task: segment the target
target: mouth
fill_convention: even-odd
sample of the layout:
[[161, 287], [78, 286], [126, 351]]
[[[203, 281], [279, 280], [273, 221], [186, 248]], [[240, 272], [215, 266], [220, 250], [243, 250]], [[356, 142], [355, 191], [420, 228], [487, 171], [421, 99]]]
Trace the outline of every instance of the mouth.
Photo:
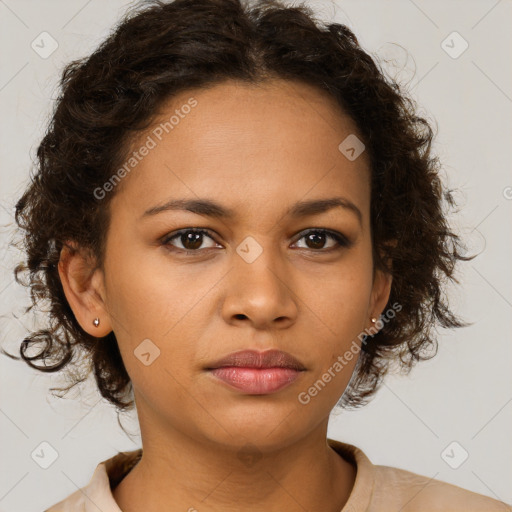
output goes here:
[[218, 379], [232, 388], [247, 394], [259, 395], [273, 393], [285, 388], [297, 379], [306, 369], [303, 364], [290, 354], [279, 350], [269, 350], [262, 353], [251, 349], [233, 353], [224, 358], [209, 365], [206, 369], [214, 378]]

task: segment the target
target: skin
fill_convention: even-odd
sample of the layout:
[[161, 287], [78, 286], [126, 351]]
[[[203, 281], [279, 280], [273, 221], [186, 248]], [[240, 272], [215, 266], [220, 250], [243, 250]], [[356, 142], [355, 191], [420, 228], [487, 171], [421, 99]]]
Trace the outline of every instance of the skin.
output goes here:
[[[74, 254], [63, 248], [59, 269], [65, 294], [82, 328], [98, 338], [113, 330], [133, 385], [143, 444], [143, 458], [112, 492], [123, 512], [146, 511], [268, 511], [341, 510], [354, 486], [355, 468], [330, 448], [326, 441], [329, 414], [347, 386], [356, 363], [355, 357], [305, 406], [298, 401], [298, 395], [313, 385], [372, 323], [370, 319], [382, 313], [390, 296], [391, 276], [373, 270], [370, 224], [370, 169], [366, 152], [350, 162], [337, 147], [349, 134], [358, 134], [355, 125], [325, 92], [298, 82], [276, 80], [257, 86], [228, 81], [207, 90], [186, 91], [161, 108], [162, 119], [167, 119], [192, 96], [199, 102], [120, 183], [110, 204], [112, 219], [108, 234], [104, 270], [96, 269], [82, 250]], [[266, 350], [272, 347], [289, 352], [307, 367], [295, 382], [277, 393], [250, 396], [232, 389], [203, 369], [209, 363], [240, 349]], [[140, 219], [147, 209], [173, 199], [209, 198], [237, 213], [233, 219], [219, 219], [184, 211], [167, 211]], [[288, 218], [285, 211], [299, 201], [337, 197], [349, 199], [361, 211], [361, 222], [352, 210], [340, 207], [302, 218]], [[187, 247], [197, 253], [184, 254], [183, 238], [177, 237], [165, 246], [160, 239], [190, 226], [212, 231]], [[331, 236], [309, 243], [306, 229], [323, 228], [346, 235], [353, 245], [340, 248]], [[263, 250], [259, 257], [249, 264], [235, 249], [250, 235]], [[147, 367], [133, 352], [147, 338], [161, 351]], [[252, 465], [239, 456], [249, 442], [258, 455]], [[139, 148], [153, 128], [148, 129], [133, 147]], [[91, 322], [97, 316], [102, 321], [97, 328]]]

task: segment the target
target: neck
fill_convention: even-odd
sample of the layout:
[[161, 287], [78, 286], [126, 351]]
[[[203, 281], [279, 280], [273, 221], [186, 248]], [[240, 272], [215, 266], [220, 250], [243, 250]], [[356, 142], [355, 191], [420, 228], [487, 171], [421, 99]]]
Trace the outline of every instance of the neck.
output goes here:
[[143, 454], [141, 460], [119, 484], [113, 491], [114, 498], [123, 512], [134, 512], [140, 510], [151, 512], [197, 511], [204, 512], [221, 510], [227, 512], [243, 510], [249, 512], [265, 510], [271, 512], [285, 509], [290, 511], [321, 510], [328, 512], [339, 512], [347, 501], [354, 484], [356, 468], [346, 461], [326, 443], [328, 417], [318, 428], [303, 438], [288, 445], [262, 451], [250, 443], [238, 448], [223, 446], [204, 440], [193, 439], [180, 432], [165, 433], [165, 438], [154, 434], [145, 439], [142, 424]]

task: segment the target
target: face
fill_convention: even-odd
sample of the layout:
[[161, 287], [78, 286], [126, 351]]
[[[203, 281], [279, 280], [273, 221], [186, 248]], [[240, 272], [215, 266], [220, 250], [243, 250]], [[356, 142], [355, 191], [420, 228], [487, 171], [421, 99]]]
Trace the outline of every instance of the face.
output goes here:
[[[183, 433], [202, 442], [241, 446], [250, 440], [263, 450], [293, 442], [324, 423], [350, 380], [358, 356], [336, 365], [350, 347], [360, 346], [358, 335], [383, 311], [389, 295], [390, 279], [377, 272], [374, 280], [370, 226], [370, 170], [366, 153], [351, 161], [339, 149], [340, 142], [358, 131], [352, 121], [322, 91], [298, 82], [274, 81], [258, 86], [227, 82], [206, 90], [193, 90], [179, 95], [163, 108], [153, 126], [140, 136], [132, 148], [139, 155], [114, 192], [103, 273], [95, 275], [101, 311], [82, 316], [82, 327], [98, 337], [90, 319], [101, 315], [102, 329], [113, 330], [133, 385], [141, 427]], [[271, 349], [287, 352], [301, 364], [303, 371], [281, 370], [268, 371], [264, 377], [261, 370], [210, 371], [215, 362], [235, 352], [249, 349], [262, 352]]]

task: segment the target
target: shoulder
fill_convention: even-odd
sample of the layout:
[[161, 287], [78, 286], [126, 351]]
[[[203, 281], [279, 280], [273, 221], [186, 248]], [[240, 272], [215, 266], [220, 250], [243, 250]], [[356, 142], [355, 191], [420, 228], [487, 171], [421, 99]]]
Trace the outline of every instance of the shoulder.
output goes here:
[[142, 449], [125, 452], [119, 452], [114, 456], [99, 463], [96, 468], [88, 484], [69, 495], [64, 499], [44, 510], [44, 512], [96, 512], [100, 510], [103, 512], [121, 512], [113, 497], [112, 490], [119, 482], [136, 464], [140, 460], [142, 453]]
[[84, 493], [83, 495], [84, 487], [74, 492], [62, 500], [55, 504], [44, 510], [44, 512], [86, 512]]
[[390, 510], [401, 510], [401, 512], [435, 512], [439, 511], [464, 512], [512, 512], [512, 507], [503, 502], [436, 479], [424, 476], [402, 469], [385, 466], [374, 465], [375, 474], [373, 501], [387, 503]]
[[339, 441], [328, 439], [328, 444], [346, 460], [353, 464], [356, 468], [356, 479], [350, 496], [342, 512], [444, 512], [512, 512], [512, 506], [500, 501], [427, 476], [423, 476], [403, 469], [382, 465], [375, 465], [362, 450], [353, 445]]

